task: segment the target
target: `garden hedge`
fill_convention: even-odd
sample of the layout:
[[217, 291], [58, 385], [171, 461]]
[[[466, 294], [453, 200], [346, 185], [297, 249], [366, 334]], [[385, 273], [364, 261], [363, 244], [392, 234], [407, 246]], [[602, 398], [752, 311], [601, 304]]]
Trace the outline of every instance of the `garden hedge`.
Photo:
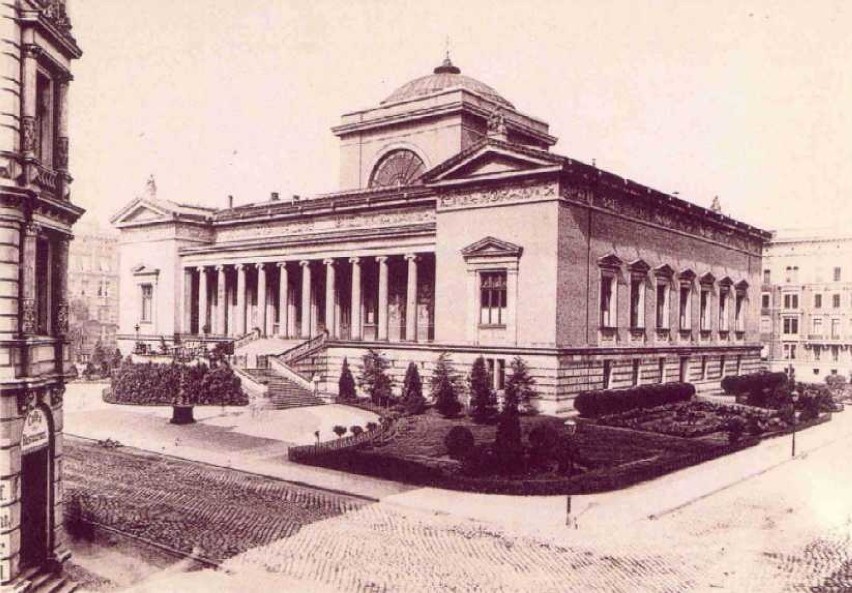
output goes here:
[[721, 383], [721, 387], [728, 395], [738, 395], [750, 393], [757, 390], [773, 389], [784, 384], [787, 380], [787, 375], [783, 372], [761, 372], [745, 375], [731, 375], [724, 377]]
[[632, 409], [653, 407], [690, 400], [695, 393], [694, 385], [687, 383], [665, 383], [644, 385], [623, 389], [590, 391], [581, 393], [574, 399], [574, 406], [581, 416], [594, 418], [603, 415], [624, 412]]
[[240, 380], [229, 366], [223, 364], [212, 368], [204, 364], [193, 365], [144, 363], [146, 364], [123, 364], [119, 371], [114, 373], [109, 396], [109, 403], [157, 406], [161, 405], [182, 406], [209, 405], [248, 405], [248, 398], [241, 388]]

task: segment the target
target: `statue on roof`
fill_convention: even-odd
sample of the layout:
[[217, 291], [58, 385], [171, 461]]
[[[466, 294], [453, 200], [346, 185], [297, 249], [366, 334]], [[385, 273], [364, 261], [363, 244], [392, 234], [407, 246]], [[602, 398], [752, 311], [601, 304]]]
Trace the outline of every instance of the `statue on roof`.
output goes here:
[[722, 214], [722, 209], [720, 201], [718, 196], [714, 196], [714, 198], [711, 204], [710, 209], [712, 211], [716, 213]]
[[152, 173], [148, 178], [145, 185], [144, 197], [151, 199], [157, 199], [157, 188], [154, 176]]
[[507, 130], [503, 111], [500, 107], [496, 107], [491, 113], [488, 120], [487, 128], [488, 136], [492, 137], [496, 136], [505, 139], [507, 134]]

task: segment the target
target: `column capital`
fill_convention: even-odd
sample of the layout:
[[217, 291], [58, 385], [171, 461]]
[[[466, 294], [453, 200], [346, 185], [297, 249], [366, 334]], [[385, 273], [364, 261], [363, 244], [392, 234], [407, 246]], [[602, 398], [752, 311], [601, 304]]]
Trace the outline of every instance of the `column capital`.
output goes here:
[[266, 263], [264, 262], [255, 262], [254, 265], [257, 270], [263, 270], [265, 267]]
[[198, 265], [200, 266], [196, 266], [196, 268], [198, 272], [203, 273], [205, 270], [207, 266], [203, 265]]
[[282, 268], [286, 268], [289, 262], [285, 261], [281, 261], [283, 262], [278, 262], [276, 263], [277, 267]]
[[348, 259], [349, 262], [353, 264], [360, 264], [361, 258], [357, 256], [353, 256]]
[[378, 256], [375, 258], [378, 263], [386, 263], [388, 259], [388, 256]]
[[221, 272], [224, 270], [225, 266], [224, 264], [219, 264], [214, 266], [215, 271], [220, 272]]
[[408, 261], [417, 261], [420, 259], [418, 255], [413, 253], [409, 253], [404, 255], [404, 259]]
[[323, 260], [323, 264], [324, 264], [327, 266], [334, 266], [336, 262], [333, 258], [327, 258]]
[[310, 260], [301, 260], [299, 263], [300, 266], [305, 267], [310, 265]]
[[234, 266], [235, 270], [239, 272], [239, 271], [243, 271], [245, 268], [245, 264], [241, 263], [235, 263]]
[[31, 58], [38, 58], [43, 52], [42, 48], [35, 44], [24, 44], [22, 47], [24, 57]]

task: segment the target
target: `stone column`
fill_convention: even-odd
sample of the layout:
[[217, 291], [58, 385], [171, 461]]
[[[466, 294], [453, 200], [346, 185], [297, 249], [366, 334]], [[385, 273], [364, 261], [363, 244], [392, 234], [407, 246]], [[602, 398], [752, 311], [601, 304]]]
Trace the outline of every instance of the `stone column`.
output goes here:
[[257, 326], [265, 335], [266, 329], [266, 300], [267, 296], [266, 279], [266, 273], [265, 264], [259, 262], [256, 266], [258, 275], [257, 282]]
[[301, 320], [301, 338], [311, 338], [311, 312], [312, 308], [311, 303], [311, 274], [310, 261], [303, 260], [299, 262], [302, 269], [302, 283], [301, 306], [302, 319]]
[[362, 336], [362, 322], [361, 317], [362, 309], [361, 278], [361, 266], [359, 257], [353, 257], [348, 260], [352, 263], [351, 285], [350, 339], [355, 340], [360, 340]]
[[217, 275], [217, 296], [216, 319], [216, 325], [214, 332], [221, 335], [227, 335], [226, 322], [226, 310], [227, 306], [226, 285], [226, 279], [224, 265], [219, 265], [215, 267]]
[[57, 77], [57, 124], [57, 136], [55, 144], [56, 148], [54, 162], [54, 168], [59, 172], [57, 194], [60, 199], [68, 199], [70, 195], [69, 184], [72, 178], [68, 175], [69, 165], [68, 106], [68, 95], [69, 83], [71, 79], [70, 75]]
[[286, 262], [278, 262], [279, 273], [279, 290], [278, 313], [278, 336], [287, 338], [289, 329], [289, 276]]
[[23, 251], [23, 267], [21, 275], [21, 309], [20, 332], [24, 335], [32, 335], [36, 333], [36, 260], [37, 240], [39, 229], [38, 224], [29, 223], [24, 226]]
[[54, 335], [61, 337], [67, 336], [69, 328], [69, 316], [68, 289], [68, 272], [69, 240], [63, 237], [55, 243], [56, 253], [53, 266], [53, 277], [56, 283], [54, 294], [56, 299], [55, 320], [53, 327]]
[[409, 254], [404, 257], [408, 261], [407, 280], [406, 321], [406, 332], [405, 337], [407, 341], [416, 341], [417, 337], [417, 290], [418, 272], [417, 265], [418, 257], [413, 254]]
[[198, 267], [199, 279], [199, 286], [198, 305], [199, 309], [198, 318], [198, 335], [204, 335], [204, 327], [208, 322], [207, 312], [208, 294], [208, 279], [204, 265]]
[[34, 44], [24, 44], [23, 49], [23, 75], [21, 133], [21, 150], [25, 158], [35, 158], [38, 136], [36, 125], [37, 97], [36, 93], [37, 85], [38, 58], [42, 50]]
[[237, 337], [245, 336], [246, 330], [246, 270], [244, 264], [236, 264], [235, 267], [237, 271], [237, 301], [235, 327]]
[[[191, 269], [185, 267], [183, 278], [183, 322], [182, 333], [187, 334], [191, 334], [192, 328], [192, 286], [193, 274]], [[137, 316], [139, 314], [137, 305]]]
[[378, 327], [377, 340], [388, 340], [388, 265], [386, 256], [380, 256], [375, 259], [379, 265], [378, 300]]
[[326, 265], [326, 284], [325, 313], [325, 326], [329, 336], [336, 337], [335, 312], [336, 277], [335, 262], [333, 259], [325, 259], [323, 263]]

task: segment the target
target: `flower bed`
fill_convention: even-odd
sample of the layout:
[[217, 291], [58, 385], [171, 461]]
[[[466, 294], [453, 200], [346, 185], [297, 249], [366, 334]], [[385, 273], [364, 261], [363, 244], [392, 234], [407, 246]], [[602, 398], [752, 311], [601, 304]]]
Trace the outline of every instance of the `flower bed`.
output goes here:
[[645, 409], [636, 409], [621, 413], [603, 416], [598, 419], [598, 423], [602, 425], [627, 428], [686, 438], [694, 438], [727, 431], [732, 418], [742, 418], [754, 433], [783, 429], [786, 425], [774, 411], [735, 405], [720, 404], [703, 400], [694, 400]]
[[[600, 492], [624, 487], [717, 457], [756, 443], [756, 439], [743, 438], [737, 443], [682, 439], [666, 435], [584, 423], [570, 439], [574, 471], [562, 475], [552, 466], [529, 465], [521, 473], [510, 475], [472, 475], [465, 471], [464, 462], [450, 459], [444, 439], [453, 427], [463, 426], [472, 432], [477, 448], [494, 442], [496, 429], [494, 425], [476, 424], [466, 419], [446, 419], [432, 412], [417, 416], [403, 417], [394, 423], [394, 432], [381, 438], [352, 440], [351, 446], [319, 447], [303, 454], [297, 451], [294, 461], [414, 484], [488, 493], [539, 495]], [[521, 418], [523, 439], [526, 443], [532, 430], [543, 423], [549, 423], [566, 438], [567, 432], [561, 419], [545, 416]]]

